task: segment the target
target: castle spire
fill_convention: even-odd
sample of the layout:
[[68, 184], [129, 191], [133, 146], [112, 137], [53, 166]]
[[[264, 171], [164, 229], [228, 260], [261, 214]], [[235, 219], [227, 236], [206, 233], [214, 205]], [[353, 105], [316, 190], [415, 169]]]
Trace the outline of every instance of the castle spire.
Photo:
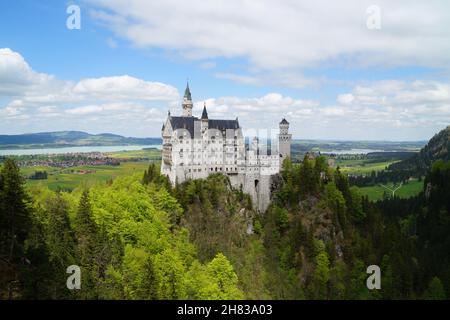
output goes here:
[[189, 86], [189, 82], [187, 82], [187, 83], [184, 96], [182, 105], [183, 109], [183, 116], [188, 117], [192, 117], [192, 110], [193, 106], [191, 94]]
[[190, 89], [189, 87], [189, 83], [187, 80], [187, 83], [185, 91], [184, 98], [186, 98], [186, 100], [192, 100], [191, 95]]
[[208, 119], [208, 114], [206, 108], [206, 102], [204, 102], [204, 106], [201, 118], [202, 120], [204, 119]]

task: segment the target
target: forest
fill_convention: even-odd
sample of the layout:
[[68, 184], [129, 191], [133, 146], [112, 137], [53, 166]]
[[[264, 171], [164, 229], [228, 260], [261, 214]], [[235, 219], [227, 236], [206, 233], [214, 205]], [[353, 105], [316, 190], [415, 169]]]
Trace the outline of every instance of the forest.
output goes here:
[[[450, 295], [450, 161], [436, 161], [426, 174], [423, 193], [409, 199], [392, 198], [374, 203], [360, 194], [357, 187], [351, 187], [347, 176], [338, 169], [329, 167], [324, 156], [313, 159], [305, 157], [301, 163], [284, 162], [278, 189], [274, 191], [271, 205], [265, 213], [256, 213], [249, 197], [241, 190], [232, 188], [226, 176], [215, 174], [203, 180], [190, 180], [172, 187], [166, 177], [159, 175], [159, 165], [150, 164], [144, 175], [138, 173], [90, 186], [81, 186], [71, 192], [55, 191], [38, 186], [26, 187], [19, 168], [14, 160], [8, 159], [3, 162], [0, 172], [0, 299], [447, 299]], [[374, 264], [381, 267], [381, 290], [368, 290], [366, 286], [366, 267]], [[81, 290], [71, 290], [66, 287], [67, 267], [75, 264], [81, 268]]]

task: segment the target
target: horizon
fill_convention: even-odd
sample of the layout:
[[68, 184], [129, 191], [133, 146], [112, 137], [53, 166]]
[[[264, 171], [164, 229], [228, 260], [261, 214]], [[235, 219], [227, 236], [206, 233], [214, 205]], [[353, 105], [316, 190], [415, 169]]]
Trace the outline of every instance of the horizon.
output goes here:
[[[23, 135], [46, 134], [69, 132], [85, 133], [91, 135], [114, 135], [126, 138], [151, 139], [163, 139], [159, 136], [124, 136], [116, 133], [110, 132], [105, 132], [95, 133], [77, 130], [64, 130], [60, 131], [54, 131], [32, 132], [28, 132], [17, 134], [0, 134], [0, 136], [18, 136]], [[333, 142], [373, 142], [406, 143], [410, 143], [414, 142], [419, 143], [427, 142], [430, 140], [368, 140], [364, 139], [360, 140], [337, 139], [327, 138], [320, 139], [308, 138], [299, 138], [293, 136], [292, 139], [294, 141], [319, 141], [326, 142], [324, 141]], [[252, 136], [245, 136], [246, 138], [250, 138]], [[267, 141], [271, 141], [268, 138]], [[437, 134], [438, 132], [434, 133]]]

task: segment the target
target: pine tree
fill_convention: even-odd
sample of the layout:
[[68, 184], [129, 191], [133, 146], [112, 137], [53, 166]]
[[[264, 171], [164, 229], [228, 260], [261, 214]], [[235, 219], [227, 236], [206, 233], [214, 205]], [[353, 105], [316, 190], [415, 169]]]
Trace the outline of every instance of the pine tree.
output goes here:
[[424, 293], [424, 299], [429, 300], [442, 300], [446, 299], [446, 296], [444, 288], [441, 281], [438, 277], [433, 277], [429, 284], [428, 288], [427, 289]]
[[96, 297], [96, 293], [95, 291], [98, 278], [98, 274], [96, 257], [97, 245], [97, 227], [93, 218], [92, 210], [89, 197], [89, 190], [84, 190], [81, 196], [76, 217], [76, 229], [75, 227], [77, 244], [77, 263], [81, 268], [82, 290], [81, 295], [85, 298], [89, 298]]
[[[13, 159], [6, 159], [0, 172], [0, 274], [0, 297], [14, 298], [15, 292], [15, 288], [20, 282], [20, 275], [19, 268], [21, 260], [25, 260], [24, 253], [24, 244], [30, 230], [31, 226], [29, 199], [24, 189], [24, 180], [17, 165]], [[1, 288], [7, 288], [5, 293]]]
[[1, 170], [0, 175], [1, 218], [0, 223], [0, 254], [2, 258], [11, 263], [22, 257], [23, 253], [23, 245], [29, 231], [31, 222], [30, 217], [30, 212], [28, 204], [29, 199], [24, 190], [24, 180], [15, 161], [11, 159], [6, 159]]
[[70, 223], [68, 213], [68, 205], [65, 200], [61, 197], [60, 193], [57, 193], [56, 197], [49, 199], [47, 206], [48, 221], [47, 232], [47, 242], [50, 252], [52, 261], [61, 267], [67, 267], [69, 264], [74, 262], [74, 235]]
[[67, 293], [66, 282], [67, 275], [65, 271], [67, 267], [75, 263], [75, 241], [73, 231], [70, 224], [68, 213], [69, 208], [67, 202], [62, 198], [59, 192], [53, 197], [47, 200], [45, 213], [48, 217], [47, 227], [45, 229], [46, 236], [45, 234], [47, 248], [49, 255], [49, 264], [54, 273], [51, 283], [51, 294], [52, 298], [58, 298], [65, 297]]
[[157, 275], [155, 270], [154, 265], [153, 259], [149, 256], [147, 260], [146, 261], [144, 268], [145, 272], [143, 283], [144, 290], [146, 295], [146, 298], [152, 300], [157, 300], [159, 297], [159, 287]]

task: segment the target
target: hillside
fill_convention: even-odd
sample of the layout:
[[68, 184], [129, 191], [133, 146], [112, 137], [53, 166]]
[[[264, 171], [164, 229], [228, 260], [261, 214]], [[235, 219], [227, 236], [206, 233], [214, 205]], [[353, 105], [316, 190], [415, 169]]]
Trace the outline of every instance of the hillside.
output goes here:
[[94, 134], [78, 131], [61, 131], [59, 132], [51, 132], [35, 133], [15, 135], [0, 135], [0, 149], [29, 148], [65, 147], [74, 146], [95, 146], [122, 145], [140, 145], [161, 144], [161, 138], [142, 138], [126, 137], [110, 133]]
[[438, 160], [450, 160], [450, 126], [441, 131], [431, 138], [427, 145], [420, 150], [421, 151], [410, 158], [393, 164], [389, 166], [389, 170], [401, 170], [416, 171], [421, 173], [425, 173], [431, 167], [432, 163]]

